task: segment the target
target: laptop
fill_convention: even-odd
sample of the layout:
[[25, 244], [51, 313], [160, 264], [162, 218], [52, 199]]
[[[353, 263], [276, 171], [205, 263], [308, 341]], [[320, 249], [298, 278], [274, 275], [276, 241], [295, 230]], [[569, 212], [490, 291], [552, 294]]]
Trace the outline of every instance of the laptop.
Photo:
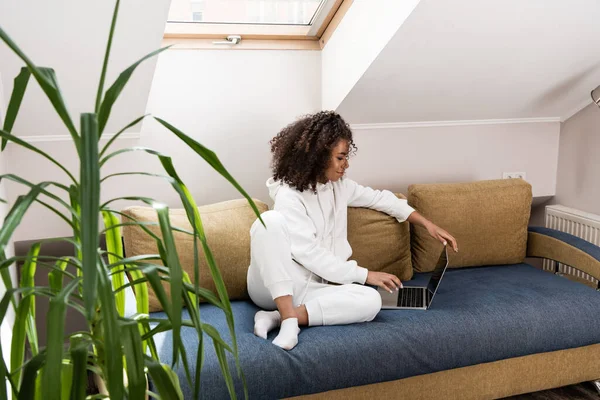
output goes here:
[[382, 309], [398, 309], [427, 310], [431, 305], [440, 283], [448, 266], [448, 246], [446, 245], [441, 253], [435, 268], [426, 287], [408, 286], [403, 284], [403, 288], [391, 293], [381, 288], [377, 289], [382, 299]]

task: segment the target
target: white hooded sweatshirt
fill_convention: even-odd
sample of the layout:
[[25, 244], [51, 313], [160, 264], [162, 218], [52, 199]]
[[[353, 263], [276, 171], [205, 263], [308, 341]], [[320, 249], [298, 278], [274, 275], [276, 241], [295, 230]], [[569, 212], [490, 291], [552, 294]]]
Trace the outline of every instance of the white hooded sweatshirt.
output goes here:
[[406, 200], [397, 198], [392, 192], [385, 190], [381, 191], [362, 186], [347, 178], [343, 178], [335, 182], [330, 181], [325, 184], [318, 184], [316, 194], [309, 189], [303, 192], [299, 191], [270, 177], [266, 182], [271, 198], [275, 201], [274, 210], [280, 212], [285, 218], [290, 235], [292, 258], [305, 268], [325, 280], [342, 284], [357, 283], [364, 284], [367, 278], [368, 270], [357, 265], [356, 261], [348, 260], [352, 253], [347, 237], [347, 207], [365, 207], [383, 212], [394, 217], [400, 222], [405, 221], [414, 210], [408, 205]]

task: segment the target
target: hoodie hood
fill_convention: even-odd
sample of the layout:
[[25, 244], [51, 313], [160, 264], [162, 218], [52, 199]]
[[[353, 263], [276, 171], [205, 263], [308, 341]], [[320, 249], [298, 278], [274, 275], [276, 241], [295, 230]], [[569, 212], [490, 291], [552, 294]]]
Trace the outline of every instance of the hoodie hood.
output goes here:
[[272, 177], [266, 181], [266, 185], [269, 191], [269, 194], [272, 200], [275, 201], [275, 198], [278, 192], [282, 185], [281, 181], [277, 180], [276, 180]]
[[[279, 180], [276, 180], [272, 177], [266, 181], [266, 185], [269, 191], [269, 195], [274, 202], [277, 194], [281, 187], [286, 185]], [[325, 184], [317, 183], [317, 192], [321, 192], [331, 187], [332, 183], [329, 181]]]

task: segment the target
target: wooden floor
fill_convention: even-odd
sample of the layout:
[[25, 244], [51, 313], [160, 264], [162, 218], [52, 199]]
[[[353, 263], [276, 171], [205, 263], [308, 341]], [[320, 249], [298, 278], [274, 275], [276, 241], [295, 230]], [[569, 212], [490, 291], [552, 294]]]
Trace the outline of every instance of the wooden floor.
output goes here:
[[594, 386], [591, 382], [584, 383], [543, 391], [527, 394], [509, 397], [504, 399], [517, 400], [600, 400], [600, 395]]

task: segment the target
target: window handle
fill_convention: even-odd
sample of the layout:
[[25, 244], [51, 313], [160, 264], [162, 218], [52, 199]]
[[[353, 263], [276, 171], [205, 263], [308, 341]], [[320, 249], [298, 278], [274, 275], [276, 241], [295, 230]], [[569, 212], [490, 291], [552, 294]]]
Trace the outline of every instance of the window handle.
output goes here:
[[241, 36], [237, 35], [230, 35], [223, 41], [213, 41], [214, 46], [215, 45], [235, 45], [239, 44], [241, 40]]

